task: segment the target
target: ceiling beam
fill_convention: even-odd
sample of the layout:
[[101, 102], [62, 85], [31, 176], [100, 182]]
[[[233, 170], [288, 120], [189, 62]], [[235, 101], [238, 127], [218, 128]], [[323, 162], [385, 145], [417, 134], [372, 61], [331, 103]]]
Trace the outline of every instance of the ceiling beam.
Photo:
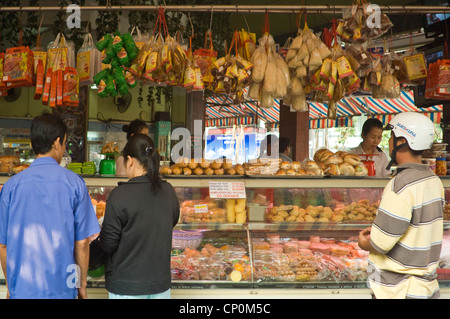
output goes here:
[[[347, 5], [301, 5], [297, 6], [287, 5], [169, 5], [163, 7], [167, 11], [200, 12], [209, 12], [248, 13], [298, 13], [305, 10], [307, 13], [330, 14], [335, 14], [341, 11], [350, 9], [353, 6]], [[380, 9], [387, 14], [414, 14], [443, 13], [450, 12], [450, 8], [443, 6], [393, 5], [394, 6], [383, 5], [379, 5]], [[162, 6], [146, 5], [148, 6], [79, 6], [80, 11], [98, 11], [102, 10], [111, 11], [158, 11]], [[65, 6], [39, 6], [41, 7], [31, 6], [15, 7], [1, 6], [0, 12], [23, 11], [66, 11], [72, 8]]]

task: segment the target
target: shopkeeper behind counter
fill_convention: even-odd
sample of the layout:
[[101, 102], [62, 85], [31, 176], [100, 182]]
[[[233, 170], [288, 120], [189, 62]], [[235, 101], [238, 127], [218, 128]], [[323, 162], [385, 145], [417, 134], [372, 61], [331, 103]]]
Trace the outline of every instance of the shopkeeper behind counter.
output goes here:
[[[149, 130], [147, 125], [144, 121], [137, 119], [132, 121], [127, 125], [128, 124], [123, 125], [122, 130], [127, 133], [126, 137], [128, 142], [130, 138], [130, 137], [138, 133], [145, 134], [143, 135], [147, 135], [149, 134]], [[116, 176], [126, 176], [126, 172], [124, 162], [123, 156], [119, 156], [116, 161]]]
[[[391, 171], [386, 169], [388, 165], [389, 161], [387, 156], [378, 146], [380, 143], [382, 138], [383, 128], [382, 122], [377, 119], [373, 118], [368, 118], [365, 122], [362, 129], [361, 136], [363, 140], [359, 146], [350, 149], [349, 152], [356, 154], [376, 154], [378, 155], [371, 158], [374, 162], [376, 177], [386, 177], [391, 175]], [[365, 160], [367, 158], [364, 156], [360, 156], [361, 160]]]

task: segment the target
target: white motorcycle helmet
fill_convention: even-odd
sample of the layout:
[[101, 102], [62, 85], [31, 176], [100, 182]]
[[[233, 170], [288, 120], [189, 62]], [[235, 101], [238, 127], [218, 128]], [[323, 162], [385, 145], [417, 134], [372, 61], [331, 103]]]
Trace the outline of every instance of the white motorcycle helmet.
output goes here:
[[435, 128], [433, 122], [427, 117], [419, 113], [409, 112], [401, 113], [395, 116], [389, 123], [389, 127], [394, 133], [396, 138], [402, 137], [406, 139], [410, 148], [417, 151], [430, 149], [434, 140], [435, 134]]
[[[435, 128], [433, 122], [427, 117], [419, 113], [409, 112], [401, 113], [395, 116], [385, 128], [392, 131], [394, 134], [394, 148], [391, 155], [391, 161], [388, 166], [388, 170], [392, 166], [395, 161], [396, 152], [400, 148], [407, 146], [409, 146], [412, 150], [419, 151], [430, 149], [434, 140], [435, 134]], [[406, 138], [407, 144], [396, 145], [396, 140], [401, 137]]]

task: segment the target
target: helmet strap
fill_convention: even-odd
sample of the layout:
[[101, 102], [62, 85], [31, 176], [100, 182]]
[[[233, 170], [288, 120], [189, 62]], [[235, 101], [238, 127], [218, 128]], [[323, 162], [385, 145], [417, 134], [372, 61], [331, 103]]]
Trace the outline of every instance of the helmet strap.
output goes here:
[[399, 145], [396, 145], [398, 139], [394, 134], [394, 138], [393, 141], [394, 145], [393, 149], [391, 153], [391, 159], [386, 168], [388, 170], [390, 170], [391, 166], [397, 164], [396, 159], [397, 151], [402, 148], [408, 146], [408, 143], [406, 142]]

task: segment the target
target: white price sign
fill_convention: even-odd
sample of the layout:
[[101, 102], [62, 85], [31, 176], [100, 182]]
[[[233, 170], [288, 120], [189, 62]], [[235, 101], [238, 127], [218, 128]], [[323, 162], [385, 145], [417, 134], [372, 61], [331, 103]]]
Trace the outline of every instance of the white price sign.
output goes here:
[[209, 192], [210, 198], [214, 198], [218, 199], [225, 198], [246, 198], [245, 186], [244, 182], [209, 182]]

